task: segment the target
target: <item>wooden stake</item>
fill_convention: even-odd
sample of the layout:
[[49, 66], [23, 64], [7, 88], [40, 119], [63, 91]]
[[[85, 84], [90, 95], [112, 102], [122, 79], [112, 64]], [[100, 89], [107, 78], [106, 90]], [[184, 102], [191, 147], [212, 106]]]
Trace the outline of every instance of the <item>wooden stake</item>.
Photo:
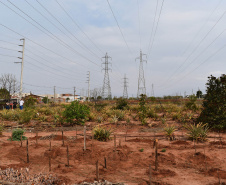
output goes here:
[[28, 138], [27, 140], [27, 163], [29, 163], [29, 156], [28, 143]]
[[77, 138], [77, 124], [76, 126], [76, 140]]
[[68, 144], [67, 147], [67, 165], [69, 168], [69, 153]]
[[50, 139], [49, 147], [49, 151], [51, 151], [51, 141]]
[[97, 159], [96, 164], [96, 180], [99, 181], [99, 164]]
[[22, 146], [22, 134], [20, 140], [21, 138], [21, 148]]
[[116, 135], [114, 135], [114, 151], [116, 151]]
[[218, 177], [219, 183], [219, 185], [221, 185], [221, 181], [218, 169], [217, 170]]
[[107, 168], [107, 164], [106, 157], [104, 157], [104, 160], [105, 166], [103, 167]]
[[64, 146], [64, 140], [63, 129], [62, 132], [62, 146]]
[[158, 169], [158, 139], [156, 139], [155, 142], [155, 171], [159, 170]]
[[84, 126], [84, 151], [86, 151], [86, 126]]
[[49, 156], [49, 173], [51, 170], [51, 156]]
[[92, 132], [92, 146], [91, 150], [93, 153], [93, 146], [94, 134]]
[[151, 163], [149, 166], [149, 184], [151, 185], [152, 183], [151, 182], [151, 178], [152, 174], [151, 173]]
[[38, 132], [36, 132], [36, 146], [38, 143]]

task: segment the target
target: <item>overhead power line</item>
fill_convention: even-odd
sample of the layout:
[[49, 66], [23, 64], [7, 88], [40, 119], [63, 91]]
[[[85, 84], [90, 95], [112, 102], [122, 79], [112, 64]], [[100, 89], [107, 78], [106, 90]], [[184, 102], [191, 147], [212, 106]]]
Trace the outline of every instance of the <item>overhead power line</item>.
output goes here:
[[116, 23], [117, 23], [117, 25], [121, 34], [126, 45], [130, 53], [132, 54], [132, 53], [128, 45], [128, 43], [127, 43], [123, 33], [120, 27], [115, 15], [111, 6], [109, 2], [109, 0], [107, 0], [107, 2], [111, 11]]

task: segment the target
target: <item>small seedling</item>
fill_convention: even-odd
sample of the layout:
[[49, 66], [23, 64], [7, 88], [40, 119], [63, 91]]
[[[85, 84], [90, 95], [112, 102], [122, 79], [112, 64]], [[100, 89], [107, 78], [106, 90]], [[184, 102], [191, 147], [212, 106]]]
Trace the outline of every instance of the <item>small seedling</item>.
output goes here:
[[144, 150], [143, 148], [138, 151], [142, 152], [144, 151]]
[[166, 149], [164, 148], [160, 151], [162, 152], [166, 152]]

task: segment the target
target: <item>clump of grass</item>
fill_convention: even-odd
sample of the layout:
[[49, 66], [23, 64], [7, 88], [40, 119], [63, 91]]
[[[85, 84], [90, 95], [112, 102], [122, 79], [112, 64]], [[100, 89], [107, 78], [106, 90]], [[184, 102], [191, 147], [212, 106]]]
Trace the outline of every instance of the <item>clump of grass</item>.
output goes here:
[[138, 151], [143, 152], [145, 150], [142, 148]]
[[24, 136], [23, 135], [25, 131], [22, 129], [14, 129], [12, 133], [12, 136], [10, 140], [15, 141], [20, 141], [21, 140], [21, 136], [22, 136], [22, 140], [26, 140], [28, 138]]
[[168, 125], [164, 128], [165, 134], [169, 140], [172, 140], [170, 141], [174, 140], [174, 136], [175, 138], [174, 133], [176, 130], [175, 126], [171, 125], [172, 126]]
[[106, 141], [110, 139], [110, 134], [111, 136], [112, 131], [111, 129], [107, 129], [104, 127], [102, 127], [98, 125], [99, 126], [94, 127], [93, 132], [94, 136], [94, 140], [95, 139], [99, 141]]
[[198, 140], [202, 141], [206, 140], [207, 136], [208, 136], [209, 128], [207, 123], [205, 124], [204, 124], [200, 122], [201, 123], [195, 124], [190, 124], [184, 125], [184, 126], [188, 132], [189, 139], [198, 141]]
[[112, 122], [115, 124], [117, 124], [119, 119], [118, 118], [115, 114], [112, 118]]

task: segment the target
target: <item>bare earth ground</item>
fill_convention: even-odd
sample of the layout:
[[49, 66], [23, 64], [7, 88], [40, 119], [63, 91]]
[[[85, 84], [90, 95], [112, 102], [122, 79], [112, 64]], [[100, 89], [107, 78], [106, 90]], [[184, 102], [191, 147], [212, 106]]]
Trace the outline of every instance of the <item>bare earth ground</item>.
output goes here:
[[[100, 179], [104, 179], [111, 182], [119, 182], [127, 184], [149, 184], [149, 166], [151, 163], [152, 171], [152, 184], [208, 185], [221, 184], [226, 184], [226, 134], [221, 134], [219, 138], [218, 133], [211, 133], [207, 142], [194, 145], [193, 141], [188, 141], [183, 131], [176, 131], [176, 140], [171, 142], [166, 139], [163, 133], [157, 132], [155, 134], [151, 128], [135, 125], [129, 127], [121, 125], [117, 126], [113, 125], [107, 125], [115, 130], [117, 147], [114, 152], [114, 139], [106, 142], [102, 142], [91, 139], [91, 132], [88, 128], [87, 135], [87, 148], [84, 152], [84, 143], [83, 128], [79, 126], [76, 139], [76, 130], [64, 131], [64, 142], [65, 146], [62, 146], [62, 139], [61, 132], [57, 131], [38, 132], [38, 144], [36, 144], [36, 134], [27, 130], [26, 135], [29, 139], [29, 148], [30, 162], [27, 164], [26, 141], [22, 141], [24, 146], [20, 147], [20, 141], [8, 141], [7, 139], [11, 136], [11, 132], [4, 132], [0, 139], [0, 169], [11, 168], [18, 169], [28, 167], [31, 174], [36, 174], [41, 172], [55, 174], [65, 183], [72, 184], [84, 182], [93, 182], [96, 177], [96, 161], [99, 160], [99, 173]], [[159, 140], [158, 151], [158, 156], [159, 166], [158, 171], [155, 171], [155, 158], [153, 144], [154, 137]], [[69, 168], [67, 165], [67, 144], [69, 147]], [[51, 172], [49, 172], [49, 158], [51, 155]], [[106, 156], [107, 168], [104, 168], [104, 159]], [[51, 151], [49, 151], [49, 145], [51, 139]], [[51, 134], [56, 135], [54, 138], [49, 137]], [[167, 150], [162, 153], [162, 149]], [[125, 138], [126, 132], [128, 137]]]

